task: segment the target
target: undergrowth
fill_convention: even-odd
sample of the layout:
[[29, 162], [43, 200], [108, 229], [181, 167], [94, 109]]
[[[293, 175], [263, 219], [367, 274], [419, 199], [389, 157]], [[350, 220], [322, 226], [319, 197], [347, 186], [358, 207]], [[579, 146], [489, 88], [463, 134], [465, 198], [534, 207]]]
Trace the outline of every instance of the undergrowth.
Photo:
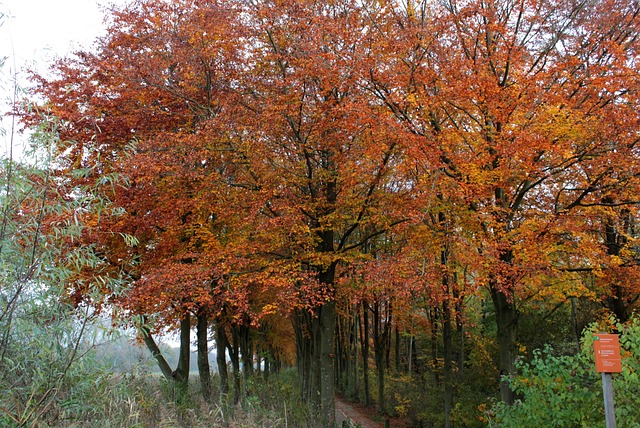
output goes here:
[[249, 395], [238, 403], [233, 403], [233, 390], [228, 394], [220, 394], [219, 384], [215, 383], [211, 402], [205, 402], [201, 397], [197, 376], [190, 380], [190, 392], [187, 399], [178, 403], [175, 399], [174, 384], [154, 374], [143, 372], [125, 375], [111, 374], [97, 377], [89, 382], [84, 382], [69, 395], [69, 404], [45, 415], [39, 426], [74, 427], [190, 427], [266, 428], [289, 427], [309, 427], [307, 408], [299, 401], [299, 394], [296, 390], [294, 371], [286, 370], [277, 377], [272, 375], [269, 379], [253, 378], [248, 382]]

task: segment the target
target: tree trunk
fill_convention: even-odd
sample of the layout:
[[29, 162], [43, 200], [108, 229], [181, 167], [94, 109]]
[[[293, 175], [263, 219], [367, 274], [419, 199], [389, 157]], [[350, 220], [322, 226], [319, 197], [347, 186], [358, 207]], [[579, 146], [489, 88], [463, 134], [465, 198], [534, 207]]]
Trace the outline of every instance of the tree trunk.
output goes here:
[[400, 351], [400, 335], [399, 328], [397, 324], [398, 321], [396, 319], [395, 334], [395, 368], [396, 374], [399, 374], [401, 370]]
[[209, 355], [208, 344], [208, 322], [207, 315], [204, 310], [199, 310], [197, 317], [197, 348], [198, 352], [197, 359], [202, 395], [206, 402], [210, 402], [211, 398], [211, 374], [208, 355]]
[[443, 341], [444, 375], [444, 401], [445, 423], [445, 428], [451, 428], [451, 411], [453, 407], [453, 354], [452, 349], [453, 345], [450, 303], [446, 298], [442, 305], [443, 311]]
[[228, 343], [228, 348], [230, 356], [234, 383], [234, 403], [239, 403], [241, 398], [241, 375], [240, 371], [239, 348], [239, 340], [238, 327], [234, 325], [231, 326], [232, 338], [231, 343]]
[[248, 382], [253, 373], [253, 348], [251, 339], [250, 328], [248, 324], [244, 324], [239, 327], [239, 340], [242, 363], [243, 390], [242, 393], [244, 397], [248, 395], [246, 388], [247, 388]]
[[354, 309], [353, 337], [353, 379], [354, 389], [353, 394], [355, 398], [359, 398], [359, 384], [358, 361], [358, 335], [359, 319], [359, 315], [358, 306], [356, 305]]
[[228, 374], [226, 358], [227, 337], [224, 324], [218, 322], [216, 332], [216, 360], [218, 368], [218, 372], [220, 379], [220, 390], [222, 394], [227, 394], [229, 390]]
[[263, 379], [268, 380], [270, 373], [270, 369], [271, 361], [272, 361], [270, 352], [266, 351], [264, 358]]
[[[446, 241], [441, 252], [442, 279], [441, 280], [444, 297], [442, 304], [443, 327], [443, 347], [444, 369], [444, 402], [445, 428], [451, 428], [451, 411], [453, 407], [453, 347], [451, 309], [450, 303], [451, 293], [451, 284], [449, 270], [449, 249]], [[439, 213], [439, 220], [442, 225], [446, 225], [446, 217], [443, 213]]]
[[367, 407], [371, 405], [371, 401], [369, 383], [368, 369], [369, 349], [369, 329], [368, 306], [367, 302], [365, 300], [362, 304], [363, 308], [362, 350], [363, 368], [363, 380], [364, 386], [365, 404]]
[[407, 372], [411, 374], [413, 367], [412, 368], [413, 355], [413, 344], [414, 338], [412, 334], [408, 339], [407, 356]]
[[154, 359], [156, 359], [158, 365], [165, 379], [169, 381], [174, 381], [173, 372], [170, 366], [162, 354], [162, 353], [152, 336], [150, 332], [148, 327], [142, 326], [140, 330], [145, 344], [151, 353]]
[[172, 371], [170, 367], [152, 336], [147, 326], [141, 327], [141, 333], [145, 344], [153, 356], [156, 360], [161, 371], [166, 380], [174, 382], [177, 392], [176, 399], [179, 403], [187, 399], [188, 393], [188, 384], [190, 356], [190, 316], [188, 312], [180, 322], [180, 345], [178, 365], [175, 371]]
[[[191, 314], [187, 312], [180, 322], [180, 351], [178, 359], [178, 368], [176, 371], [176, 378], [182, 390], [180, 396], [185, 397], [189, 390], [189, 375], [191, 359]], [[186, 395], [182, 396], [182, 392]]]
[[345, 331], [344, 334], [345, 338], [344, 345], [345, 349], [344, 362], [344, 377], [346, 385], [348, 391], [352, 391], [353, 387], [352, 386], [351, 371], [352, 373], [352, 361], [353, 357], [352, 352], [352, 348], [353, 338], [351, 325], [353, 321], [353, 317], [352, 314], [348, 314], [345, 320], [344, 327]]
[[294, 326], [296, 341], [297, 362], [302, 398], [307, 401], [314, 420], [318, 422], [318, 426], [332, 426], [335, 419], [335, 341], [336, 319], [336, 305], [333, 294], [335, 271], [335, 263], [317, 275], [320, 283], [326, 286], [331, 297], [329, 301], [311, 311], [301, 310], [294, 319]]
[[339, 385], [342, 391], [347, 392], [351, 390], [351, 378], [352, 340], [352, 333], [351, 324], [353, 317], [347, 312], [344, 316], [337, 317], [336, 340], [336, 353], [337, 357], [336, 384]]
[[385, 342], [386, 342], [383, 331], [382, 320], [379, 301], [376, 297], [373, 312], [373, 327], [374, 355], [376, 363], [376, 367], [378, 384], [378, 398], [377, 402], [378, 406], [378, 410], [380, 414], [385, 414], [384, 380], [385, 360], [384, 362], [385, 352]]
[[296, 359], [300, 391], [302, 400], [306, 402], [310, 400], [311, 390], [311, 348], [312, 344], [310, 338], [310, 333], [308, 332], [310, 325], [310, 313], [304, 309], [297, 312], [293, 324], [296, 341]]
[[464, 371], [465, 353], [465, 332], [463, 318], [464, 303], [459, 291], [457, 277], [457, 273], [453, 272], [453, 296], [455, 300], [456, 326], [456, 330], [458, 342], [458, 348], [456, 356], [457, 367], [456, 380], [458, 383], [462, 381]]
[[191, 320], [190, 313], [186, 313], [180, 322], [180, 347], [178, 365], [176, 372], [176, 377], [185, 381], [188, 382], [190, 367], [190, 348]]
[[[336, 354], [335, 363], [335, 377], [334, 381], [337, 386], [339, 391], [344, 391], [347, 383], [344, 373], [346, 365], [345, 360], [347, 353], [345, 349], [345, 337], [343, 337], [343, 330], [342, 325], [344, 321], [343, 316], [337, 316], [336, 322], [335, 341], [335, 356]], [[346, 383], [343, 384], [343, 379]]]
[[430, 337], [432, 365], [432, 372], [434, 379], [435, 384], [439, 387], [441, 384], [441, 379], [439, 371], [438, 352], [438, 310], [437, 306], [428, 310], [431, 325], [430, 328]]
[[387, 302], [387, 308], [385, 319], [385, 323], [383, 332], [384, 336], [385, 356], [385, 366], [388, 371], [391, 367], [390, 363], [391, 341], [391, 326], [392, 324], [393, 310], [390, 298]]
[[[611, 290], [606, 299], [607, 305], [621, 323], [625, 323], [629, 318], [629, 309], [623, 287], [617, 281], [611, 285]], [[611, 256], [620, 256], [622, 248], [626, 245], [627, 241], [626, 237], [620, 233], [613, 220], [609, 220], [605, 226], [605, 243], [607, 250], [607, 254]]]
[[510, 388], [506, 377], [514, 372], [516, 329], [518, 315], [514, 300], [506, 295], [504, 291], [499, 290], [494, 284], [490, 289], [496, 315], [496, 320], [498, 337], [499, 357], [500, 391], [502, 400], [507, 404], [513, 404], [514, 400], [514, 393]]
[[319, 400], [319, 415], [323, 425], [328, 427], [333, 426], [335, 418], [335, 399], [334, 366], [334, 343], [335, 321], [336, 312], [335, 301], [330, 301], [322, 306], [316, 320], [317, 324], [318, 360], [319, 365], [318, 369], [319, 386], [317, 389], [320, 395]]

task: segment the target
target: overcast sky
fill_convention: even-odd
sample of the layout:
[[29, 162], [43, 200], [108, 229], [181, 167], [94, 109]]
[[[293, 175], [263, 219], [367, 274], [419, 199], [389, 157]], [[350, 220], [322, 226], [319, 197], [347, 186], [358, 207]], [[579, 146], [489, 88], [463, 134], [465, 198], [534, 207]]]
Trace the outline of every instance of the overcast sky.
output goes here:
[[[12, 77], [17, 70], [19, 81], [24, 85], [24, 67], [33, 67], [44, 72], [50, 62], [57, 57], [63, 57], [75, 50], [82, 48], [90, 48], [95, 38], [103, 33], [103, 6], [127, 4], [128, 0], [0, 0], [0, 14], [4, 17], [0, 18], [0, 59], [5, 59], [5, 63], [1, 70], [2, 76], [0, 82], [0, 101], [3, 113], [7, 110], [7, 104], [11, 98], [12, 90], [11, 85]], [[5, 117], [2, 122], [2, 127], [8, 135], [11, 123]], [[2, 149], [5, 154], [8, 147], [8, 136], [2, 136]]]

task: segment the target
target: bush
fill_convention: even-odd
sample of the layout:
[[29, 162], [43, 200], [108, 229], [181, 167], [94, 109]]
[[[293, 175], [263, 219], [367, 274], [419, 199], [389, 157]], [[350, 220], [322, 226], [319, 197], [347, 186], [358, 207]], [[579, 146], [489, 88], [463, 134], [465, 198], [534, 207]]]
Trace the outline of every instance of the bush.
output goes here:
[[[533, 427], [538, 428], [542, 426], [591, 427], [604, 426], [605, 422], [601, 375], [595, 371], [595, 365], [593, 353], [593, 336], [599, 327], [594, 324], [585, 334], [582, 340], [580, 353], [572, 356], [556, 356], [550, 347], [535, 351], [531, 363], [517, 363], [518, 374], [510, 378], [511, 387], [520, 398], [512, 407], [498, 402], [486, 414], [490, 426], [511, 427]], [[621, 333], [622, 373], [613, 374], [616, 419], [619, 427], [640, 427], [640, 408], [637, 404], [640, 388], [638, 373], [640, 369], [640, 320], [636, 317], [625, 325], [615, 324], [616, 329]]]

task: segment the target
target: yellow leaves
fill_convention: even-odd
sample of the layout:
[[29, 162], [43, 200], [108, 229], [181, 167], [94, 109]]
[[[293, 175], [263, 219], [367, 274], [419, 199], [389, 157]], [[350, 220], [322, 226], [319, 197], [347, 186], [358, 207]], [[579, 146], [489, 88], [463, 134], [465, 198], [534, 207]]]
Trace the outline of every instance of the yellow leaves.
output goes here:
[[263, 306], [261, 311], [261, 315], [264, 316], [276, 314], [279, 308], [275, 305], [270, 303]]
[[481, 404], [477, 406], [478, 414], [477, 418], [480, 422], [484, 423], [488, 423], [489, 419], [485, 416], [487, 414], [488, 410], [488, 404], [486, 403], [481, 403]]
[[[398, 414], [401, 418], [405, 418], [407, 415], [412, 404], [412, 400], [408, 397], [404, 396], [404, 395], [394, 391], [394, 396], [397, 403], [398, 403], [394, 408]], [[407, 382], [411, 382], [411, 379], [406, 379]]]
[[608, 262], [611, 267], [616, 267], [621, 266], [625, 263], [623, 259], [620, 257], [616, 255], [610, 255], [608, 259]]

